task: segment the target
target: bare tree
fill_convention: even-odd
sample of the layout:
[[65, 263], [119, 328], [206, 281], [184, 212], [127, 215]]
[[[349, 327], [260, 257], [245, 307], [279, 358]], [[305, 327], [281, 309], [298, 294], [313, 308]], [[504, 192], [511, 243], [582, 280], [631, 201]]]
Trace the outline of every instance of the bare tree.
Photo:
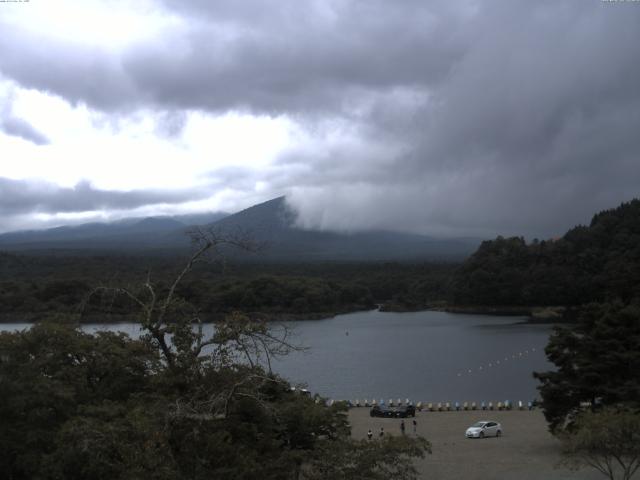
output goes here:
[[[201, 415], [208, 417], [227, 414], [231, 398], [256, 394], [265, 383], [279, 381], [272, 374], [272, 359], [302, 348], [291, 342], [291, 330], [285, 326], [273, 329], [263, 321], [256, 321], [239, 312], [235, 312], [216, 324], [211, 334], [205, 335], [201, 314], [189, 301], [178, 294], [178, 287], [197, 263], [205, 261], [223, 261], [231, 248], [247, 252], [256, 252], [262, 247], [246, 233], [237, 231], [233, 234], [198, 227], [189, 231], [193, 247], [193, 252], [167, 289], [160, 289], [152, 281], [150, 273], [142, 284], [134, 287], [102, 286], [93, 290], [90, 295], [107, 294], [126, 296], [137, 308], [142, 329], [145, 333], [142, 338], [157, 348], [168, 368], [183, 378], [200, 375], [205, 371], [232, 365], [236, 371], [244, 364], [248, 370], [215, 390], [201, 391], [186, 398], [176, 400], [175, 414]], [[262, 374], [258, 366], [266, 368], [266, 374]]]

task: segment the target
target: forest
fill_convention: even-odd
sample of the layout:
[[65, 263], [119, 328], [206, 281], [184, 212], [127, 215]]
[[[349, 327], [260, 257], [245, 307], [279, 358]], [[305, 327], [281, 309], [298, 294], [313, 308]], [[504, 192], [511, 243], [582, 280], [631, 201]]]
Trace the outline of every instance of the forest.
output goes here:
[[[182, 296], [189, 298], [207, 320], [215, 320], [235, 310], [268, 318], [288, 319], [299, 318], [320, 318], [346, 312], [375, 308], [376, 304], [394, 303], [403, 308], [417, 308], [428, 302], [443, 300], [454, 264], [442, 263], [405, 264], [399, 263], [323, 263], [286, 265], [249, 263], [219, 264], [202, 263], [195, 266], [192, 273], [178, 288]], [[149, 277], [163, 289], [176, 274], [180, 262], [165, 257], [108, 255], [88, 257], [64, 256], [30, 256], [4, 252], [0, 257], [0, 319], [4, 321], [29, 320], [47, 315], [83, 313], [84, 321], [99, 318], [104, 321], [116, 321], [131, 314], [133, 305], [125, 299], [93, 296], [88, 300], [90, 293], [98, 287], [134, 284]]]
[[502, 238], [483, 242], [475, 253], [456, 270], [449, 285], [448, 300], [455, 305], [553, 305], [574, 306], [592, 302], [619, 300], [626, 303], [640, 296], [640, 200], [635, 199], [616, 208], [597, 213], [588, 226], [578, 226], [570, 230], [561, 238], [543, 241], [534, 240], [528, 244], [522, 237]]

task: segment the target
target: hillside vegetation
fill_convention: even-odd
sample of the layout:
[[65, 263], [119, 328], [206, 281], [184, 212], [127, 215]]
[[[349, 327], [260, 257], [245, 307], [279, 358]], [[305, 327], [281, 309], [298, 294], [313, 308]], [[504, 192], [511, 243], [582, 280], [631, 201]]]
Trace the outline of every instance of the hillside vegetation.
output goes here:
[[593, 218], [589, 226], [577, 226], [557, 240], [525, 242], [522, 237], [502, 238], [483, 242], [478, 249], [453, 275], [449, 293], [451, 303], [459, 305], [497, 305], [504, 306], [527, 305], [579, 305], [590, 302], [618, 299], [626, 303], [640, 296], [640, 200], [635, 199], [616, 208], [598, 213]]
[[[360, 263], [260, 264], [241, 263], [225, 265], [200, 264], [180, 286], [179, 291], [206, 319], [213, 320], [233, 311], [241, 310], [253, 315], [271, 318], [318, 318], [346, 312], [375, 308], [376, 304], [389, 303], [415, 308], [429, 301], [443, 301], [454, 264], [425, 263], [415, 264], [387, 263]], [[49, 315], [78, 313], [84, 305], [84, 320], [117, 321], [126, 319], [135, 308], [133, 304], [122, 297], [114, 299], [94, 296], [89, 304], [84, 303], [89, 293], [99, 286], [136, 284], [144, 280], [149, 273], [160, 289], [166, 289], [177, 272], [177, 261], [164, 257], [110, 255], [87, 257], [59, 256], [29, 256], [0, 253], [0, 319], [6, 321], [33, 320]]]

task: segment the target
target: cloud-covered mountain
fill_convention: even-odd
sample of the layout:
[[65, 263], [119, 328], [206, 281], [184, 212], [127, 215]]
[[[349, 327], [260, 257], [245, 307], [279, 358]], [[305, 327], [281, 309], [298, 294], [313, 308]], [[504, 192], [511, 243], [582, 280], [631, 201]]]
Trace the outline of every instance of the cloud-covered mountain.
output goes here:
[[272, 261], [341, 261], [448, 259], [463, 258], [470, 254], [479, 245], [479, 240], [470, 238], [449, 238], [439, 239], [421, 235], [407, 234], [388, 231], [371, 231], [351, 233], [311, 230], [303, 229], [296, 226], [296, 215], [283, 196], [254, 206], [216, 222], [213, 227], [224, 232], [249, 232], [257, 240], [264, 243], [264, 247], [260, 254], [262, 258]]
[[62, 249], [89, 252], [98, 250], [143, 252], [186, 250], [189, 244], [189, 239], [186, 233], [190, 225], [200, 224], [224, 234], [246, 233], [254, 240], [264, 245], [261, 251], [249, 258], [261, 261], [351, 261], [441, 259], [460, 259], [471, 253], [479, 243], [478, 239], [459, 238], [439, 239], [425, 236], [384, 231], [374, 231], [350, 233], [308, 230], [296, 226], [296, 215], [283, 196], [221, 218], [222, 213], [211, 216], [155, 217], [122, 221], [110, 224], [95, 223], [37, 231], [29, 231], [9, 233], [0, 236], [0, 248], [11, 250], [41, 250]]

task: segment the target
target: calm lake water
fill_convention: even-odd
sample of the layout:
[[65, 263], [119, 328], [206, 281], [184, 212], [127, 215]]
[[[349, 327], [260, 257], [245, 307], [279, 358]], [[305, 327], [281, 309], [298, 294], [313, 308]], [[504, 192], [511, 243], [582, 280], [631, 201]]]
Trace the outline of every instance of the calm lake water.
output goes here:
[[[432, 311], [403, 313], [368, 311], [336, 316], [331, 319], [286, 323], [293, 328], [295, 343], [308, 347], [307, 351], [294, 353], [273, 363], [274, 369], [294, 383], [306, 383], [311, 391], [333, 399], [410, 399], [415, 402], [512, 401], [528, 401], [537, 396], [536, 384], [531, 372], [552, 369], [543, 354], [552, 326], [523, 324], [523, 318], [452, 314]], [[139, 335], [139, 324], [92, 324], [84, 327], [86, 331], [121, 330], [135, 337]], [[3, 324], [0, 329], [11, 330], [27, 328], [27, 324]]]

